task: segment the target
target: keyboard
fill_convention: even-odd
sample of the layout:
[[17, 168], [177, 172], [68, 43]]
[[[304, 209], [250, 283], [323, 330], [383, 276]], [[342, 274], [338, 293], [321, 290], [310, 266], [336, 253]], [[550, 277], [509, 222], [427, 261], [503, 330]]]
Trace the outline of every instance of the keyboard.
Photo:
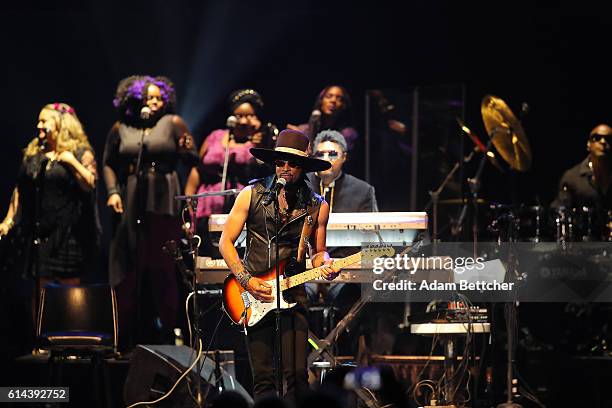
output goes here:
[[[326, 245], [330, 247], [358, 247], [365, 243], [377, 243], [381, 241], [389, 243], [399, 243], [404, 244], [413, 242], [419, 231], [427, 229], [428, 219], [426, 212], [366, 212], [364, 213], [331, 213], [328, 219]], [[229, 214], [212, 214], [209, 219], [209, 232], [221, 232]], [[246, 233], [244, 229], [237, 241], [238, 245], [245, 246]]]

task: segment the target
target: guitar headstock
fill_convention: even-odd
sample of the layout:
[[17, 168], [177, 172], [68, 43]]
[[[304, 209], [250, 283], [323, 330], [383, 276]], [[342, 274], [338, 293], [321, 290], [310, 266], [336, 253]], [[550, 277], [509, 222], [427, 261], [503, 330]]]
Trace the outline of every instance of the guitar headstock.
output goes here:
[[361, 251], [363, 260], [369, 260], [385, 256], [392, 257], [395, 253], [395, 249], [391, 246], [381, 246], [379, 247], [374, 247], [366, 248]]

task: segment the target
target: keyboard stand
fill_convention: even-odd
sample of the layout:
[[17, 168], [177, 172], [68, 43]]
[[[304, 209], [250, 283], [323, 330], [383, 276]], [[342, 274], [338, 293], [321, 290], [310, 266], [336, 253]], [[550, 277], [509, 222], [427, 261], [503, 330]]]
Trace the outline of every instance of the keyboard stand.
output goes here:
[[369, 298], [369, 297], [364, 298], [362, 295], [354, 304], [347, 313], [329, 333], [324, 339], [320, 339], [309, 330], [309, 343], [313, 346], [314, 350], [308, 355], [308, 367], [312, 367], [314, 362], [322, 358], [323, 360], [329, 362], [333, 368], [337, 365], [336, 359], [330, 348], [337, 340], [340, 335], [349, 325], [352, 321], [359, 313]]

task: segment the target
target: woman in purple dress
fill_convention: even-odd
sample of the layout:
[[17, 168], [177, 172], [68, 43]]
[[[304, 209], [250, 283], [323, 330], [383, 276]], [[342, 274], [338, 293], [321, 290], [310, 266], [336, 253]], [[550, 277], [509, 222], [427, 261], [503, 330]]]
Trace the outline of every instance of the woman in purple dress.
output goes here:
[[[264, 104], [260, 95], [252, 89], [242, 89], [234, 92], [230, 95], [229, 102], [230, 119], [228, 121], [231, 128], [214, 130], [205, 139], [200, 149], [201, 162], [191, 170], [184, 194], [189, 195], [206, 192], [214, 192], [234, 188], [240, 190], [251, 180], [272, 173], [273, 169], [255, 159], [248, 150], [253, 147], [268, 147], [273, 145], [278, 131], [275, 126], [263, 120], [263, 110]], [[212, 214], [228, 213], [233, 203], [233, 196], [229, 199], [225, 196], [211, 196], [199, 199], [196, 214], [198, 220], [197, 225], [198, 234], [203, 238], [203, 245], [200, 249], [201, 254], [215, 257], [220, 256], [207, 231], [208, 218]], [[226, 182], [224, 187], [222, 183], [226, 153], [227, 157]]]

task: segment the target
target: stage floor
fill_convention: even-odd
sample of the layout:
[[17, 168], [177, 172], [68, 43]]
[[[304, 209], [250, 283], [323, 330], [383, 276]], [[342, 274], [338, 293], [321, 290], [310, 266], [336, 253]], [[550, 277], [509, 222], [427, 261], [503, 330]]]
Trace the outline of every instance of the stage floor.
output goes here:
[[[572, 357], [555, 353], [538, 353], [519, 359], [519, 368], [524, 378], [547, 406], [579, 406], [608, 407], [612, 406], [612, 396], [604, 390], [612, 381], [612, 357], [596, 356]], [[58, 406], [65, 407], [86, 407], [107, 406], [103, 400], [95, 395], [96, 385], [100, 385], [101, 377], [96, 379], [89, 360], [72, 360], [64, 363], [61, 386], [70, 387], [70, 402]], [[0, 382], [1, 386], [53, 386], [47, 355], [33, 355], [29, 354], [17, 358], [2, 368], [2, 378]], [[130, 359], [123, 359], [110, 358], [105, 360], [108, 370], [111, 399], [110, 407], [126, 407], [123, 401], [124, 385], [130, 366]], [[416, 362], [410, 360], [409, 356], [385, 356], [384, 360], [375, 363], [401, 366], [407, 369]], [[18, 403], [18, 408], [50, 406], [39, 403]], [[520, 402], [526, 408], [537, 406], [527, 401]], [[103, 387], [98, 388], [103, 392]]]

